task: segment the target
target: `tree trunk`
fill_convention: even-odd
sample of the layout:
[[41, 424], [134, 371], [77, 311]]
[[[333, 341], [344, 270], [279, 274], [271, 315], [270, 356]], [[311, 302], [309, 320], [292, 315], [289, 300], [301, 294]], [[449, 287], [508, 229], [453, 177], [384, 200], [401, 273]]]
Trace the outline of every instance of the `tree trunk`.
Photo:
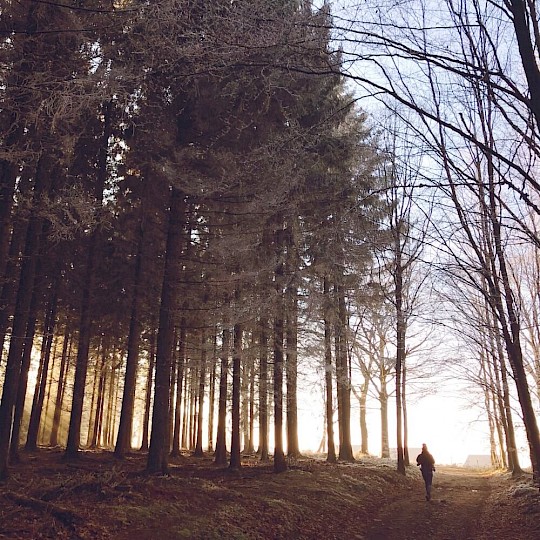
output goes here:
[[406, 327], [405, 316], [403, 310], [403, 269], [401, 259], [400, 232], [398, 231], [396, 235], [395, 266], [395, 272], [394, 276], [395, 284], [395, 296], [396, 316], [397, 320], [396, 327], [396, 338], [397, 342], [396, 357], [396, 436], [397, 458], [397, 471], [405, 476], [405, 466], [403, 448], [403, 419], [402, 388], [402, 372], [405, 359], [405, 345]]
[[379, 395], [380, 404], [381, 426], [381, 458], [390, 458], [389, 440], [388, 419], [388, 396], [386, 390], [386, 380], [383, 384], [381, 379], [381, 389]]
[[123, 458], [132, 448], [132, 432], [135, 398], [141, 329], [140, 311], [141, 295], [143, 285], [142, 278], [142, 267], [144, 236], [144, 207], [141, 211], [141, 216], [138, 234], [138, 239], [134, 273], [134, 284], [131, 303], [130, 321], [127, 348], [126, 368], [118, 434], [114, 453], [117, 458]]
[[201, 333], [200, 371], [198, 392], [197, 397], [198, 404], [197, 427], [197, 432], [194, 456], [199, 457], [204, 457], [202, 437], [203, 438], [204, 403], [207, 363], [207, 338], [205, 329], [203, 329]]
[[36, 385], [34, 393], [34, 397], [26, 441], [25, 449], [31, 451], [36, 450], [37, 446], [39, 430], [46, 390], [46, 386], [49, 369], [49, 365], [56, 321], [56, 315], [58, 300], [58, 289], [60, 272], [58, 272], [52, 287], [47, 314], [45, 318], [42, 349], [39, 374], [36, 380]]
[[[338, 404], [340, 408], [340, 433], [341, 437], [339, 451], [339, 459], [346, 461], [353, 462], [354, 458], [352, 450], [351, 431], [350, 417], [351, 411], [350, 394], [351, 390], [348, 359], [347, 332], [348, 327], [343, 286], [340, 284], [335, 284], [336, 292], [337, 312], [338, 312], [336, 332], [336, 378], [338, 382], [338, 391], [339, 395]], [[337, 278], [341, 283], [342, 277], [341, 275]]]
[[92, 429], [91, 437], [88, 444], [91, 449], [95, 449], [101, 446], [101, 436], [104, 404], [107, 373], [106, 357], [107, 353], [106, 347], [103, 344], [101, 354], [101, 358], [99, 364], [99, 368], [96, 364], [96, 380], [98, 381], [96, 397], [96, 404]]
[[274, 322], [274, 428], [275, 445], [274, 454], [274, 471], [278, 473], [283, 472], [288, 469], [283, 448], [283, 351], [284, 329], [284, 323], [281, 315], [282, 311], [278, 307]]
[[[18, 384], [16, 401], [11, 435], [10, 456], [9, 454], [10, 461], [14, 463], [19, 461], [20, 430], [25, 407], [29, 371], [31, 362], [31, 353], [32, 353], [36, 322], [37, 302], [38, 295], [36, 290], [33, 291], [26, 332], [20, 374]], [[36, 274], [40, 274], [39, 270], [37, 270]]]
[[6, 264], [5, 277], [2, 283], [0, 299], [0, 367], [2, 362], [5, 340], [9, 324], [9, 317], [14, 307], [17, 291], [20, 270], [19, 263], [27, 234], [28, 226], [28, 221], [14, 223], [14, 228], [11, 237], [8, 260]]
[[192, 368], [186, 365], [186, 375], [184, 378], [184, 387], [183, 391], [184, 399], [184, 405], [182, 415], [182, 425], [181, 444], [181, 448], [186, 448], [189, 446], [188, 439], [189, 417], [190, 404], [191, 396], [191, 392], [189, 386], [191, 384], [192, 376]]
[[[97, 407], [96, 407], [98, 392], [98, 384], [100, 379], [100, 375], [102, 368], [102, 364], [99, 359], [101, 353], [101, 349], [98, 349], [96, 359], [94, 365], [94, 370], [92, 386], [91, 402], [90, 404], [88, 424], [87, 437], [87, 444], [91, 444], [93, 436], [94, 426], [96, 419], [96, 415]], [[103, 340], [101, 340], [100, 347], [102, 346]]]
[[[79, 335], [72, 403], [65, 458], [70, 459], [77, 458], [80, 444], [81, 424], [88, 366], [88, 362], [92, 329], [92, 309], [91, 302], [95, 276], [94, 270], [99, 231], [97, 226], [89, 237], [84, 280], [82, 286], [82, 293], [79, 324]], [[109, 139], [112, 133], [112, 124], [111, 117], [114, 104], [110, 101], [103, 105], [103, 116], [104, 122], [102, 138], [98, 156], [97, 173], [97, 183], [94, 191], [98, 204], [101, 205], [107, 176], [107, 164], [109, 145]]]
[[215, 401], [216, 381], [217, 355], [217, 334], [216, 336], [217, 329], [214, 327], [213, 336], [213, 345], [211, 367], [209, 385], [209, 410], [208, 417], [209, 415], [208, 428], [208, 452], [212, 452], [214, 448], [213, 438], [214, 430]]
[[289, 286], [286, 293], [287, 297], [287, 312], [286, 351], [286, 381], [287, 395], [286, 399], [287, 407], [287, 454], [291, 457], [299, 457], [300, 453], [298, 437], [297, 373], [298, 367], [298, 342], [298, 323], [297, 319], [298, 313], [298, 295], [297, 288], [293, 286]]
[[179, 266], [182, 250], [183, 230], [185, 226], [186, 207], [183, 192], [173, 187], [172, 189], [169, 221], [165, 259], [165, 265], [161, 298], [159, 320], [159, 327], [157, 341], [155, 387], [151, 437], [146, 469], [150, 473], [160, 472], [164, 474], [168, 473], [169, 435], [168, 428], [171, 360], [174, 346], [174, 318], [179, 277]]
[[[242, 346], [243, 334], [243, 326], [239, 323], [234, 324], [233, 352], [232, 393], [232, 422], [231, 445], [229, 468], [235, 470], [241, 468], [241, 452], [240, 447], [241, 443], [240, 424], [240, 399]], [[239, 290], [236, 294], [239, 301]]]
[[148, 438], [149, 432], [150, 414], [152, 394], [153, 378], [155, 363], [155, 331], [152, 331], [150, 337], [149, 366], [148, 366], [145, 396], [145, 404], [143, 420], [142, 438], [140, 451], [147, 451], [149, 447], [149, 443]]
[[408, 423], [407, 408], [406, 391], [407, 371], [406, 358], [404, 358], [402, 369], [402, 381], [401, 386], [402, 390], [401, 399], [402, 403], [403, 419], [403, 452], [404, 464], [406, 467], [410, 465], [409, 453], [408, 448]]
[[176, 357], [177, 365], [176, 392], [175, 405], [175, 411], [173, 437], [171, 453], [171, 457], [177, 457], [181, 455], [180, 441], [181, 433], [182, 407], [184, 376], [184, 368], [186, 352], [186, 322], [185, 317], [181, 317], [180, 332], [177, 359]]
[[218, 465], [224, 465], [227, 463], [226, 440], [226, 425], [227, 403], [227, 391], [228, 387], [227, 382], [230, 342], [230, 329], [224, 328], [222, 332], [221, 362], [220, 371], [219, 399], [218, 406], [218, 423], [216, 437], [216, 445], [214, 462]]
[[[175, 403], [175, 398], [177, 393], [175, 388], [177, 377], [178, 364], [175, 352], [176, 351], [177, 333], [175, 329], [174, 336], [174, 342], [171, 360], [170, 388], [168, 410], [169, 410], [168, 425], [168, 435], [169, 441], [172, 441], [174, 437]], [[172, 454], [172, 443], [169, 449], [168, 448], [169, 455]]]
[[68, 360], [68, 351], [71, 338], [67, 325], [65, 328], [64, 335], [60, 368], [58, 379], [55, 402], [55, 409], [54, 409], [52, 426], [49, 443], [53, 447], [58, 445], [58, 433], [60, 425], [62, 407], [63, 389], [66, 383], [66, 379]]
[[[21, 39], [21, 34], [25, 34], [20, 60], [17, 69], [13, 69], [4, 84], [3, 93], [8, 92], [8, 100], [13, 99], [18, 110], [10, 112], [8, 122], [9, 130], [3, 141], [2, 145], [5, 151], [13, 150], [16, 154], [18, 147], [24, 140], [28, 127], [26, 115], [34, 112], [29, 110], [29, 105], [24, 102], [24, 97], [16, 94], [20, 89], [32, 87], [30, 80], [34, 72], [32, 60], [35, 56], [37, 49], [42, 45], [35, 35], [38, 30], [37, 4], [29, 3], [26, 12], [15, 24], [20, 23], [22, 30], [16, 38]], [[20, 172], [19, 163], [16, 159], [9, 160], [1, 159], [0, 164], [0, 283], [6, 274], [6, 264], [9, 245], [12, 207], [17, 178]], [[15, 88], [15, 92], [12, 96], [8, 91]]]
[[250, 380], [249, 375], [250, 353], [243, 355], [241, 374], [240, 396], [241, 402], [241, 412], [240, 416], [241, 422], [241, 441], [243, 441], [243, 453], [248, 453], [249, 437], [249, 382]]
[[[254, 353], [252, 352], [249, 359], [249, 390], [248, 425], [249, 426], [248, 433], [248, 443], [246, 449], [249, 454], [254, 454], [254, 442], [253, 438], [254, 434], [255, 401], [255, 366]], [[255, 350], [254, 338], [253, 343], [252, 351]]]
[[368, 434], [367, 419], [367, 400], [369, 384], [369, 379], [370, 378], [366, 377], [361, 387], [360, 392], [359, 406], [360, 410], [360, 421], [361, 443], [361, 453], [365, 455], [369, 454]]
[[260, 351], [259, 374], [259, 447], [258, 451], [261, 461], [267, 461], [269, 458], [269, 441], [268, 408], [268, 321], [266, 317], [261, 317], [260, 322]]
[[[2, 399], [0, 405], [0, 480], [7, 477], [9, 450], [13, 418], [13, 408], [15, 404], [23, 354], [24, 343], [35, 279], [37, 261], [43, 228], [43, 221], [38, 215], [32, 214], [28, 228], [25, 245], [24, 255], [21, 265], [20, 276], [13, 317], [11, 337], [5, 372]], [[44, 170], [43, 158], [41, 156], [38, 161], [34, 198], [34, 202], [36, 206], [42, 194], [47, 192], [50, 186], [51, 174]]]
[[326, 399], [326, 406], [325, 410], [327, 441], [328, 450], [327, 453], [327, 461], [334, 464], [337, 460], [335, 448], [334, 434], [333, 407], [333, 388], [332, 379], [333, 375], [332, 362], [331, 331], [332, 325], [330, 317], [330, 289], [327, 277], [325, 275], [323, 284], [324, 290], [324, 335], [325, 357], [325, 377]]
[[501, 226], [497, 212], [497, 203], [493, 177], [491, 173], [489, 177], [490, 185], [489, 193], [490, 205], [490, 216], [493, 229], [496, 256], [499, 264], [500, 276], [503, 288], [508, 320], [507, 324], [502, 322], [506, 320], [501, 293], [497, 291], [495, 300], [498, 310], [507, 352], [514, 378], [528, 441], [533, 474], [536, 483], [540, 485], [540, 434], [533, 406], [524, 364], [520, 340], [521, 331], [519, 318], [515, 311], [514, 302], [515, 295], [513, 293], [508, 273], [501, 235]]

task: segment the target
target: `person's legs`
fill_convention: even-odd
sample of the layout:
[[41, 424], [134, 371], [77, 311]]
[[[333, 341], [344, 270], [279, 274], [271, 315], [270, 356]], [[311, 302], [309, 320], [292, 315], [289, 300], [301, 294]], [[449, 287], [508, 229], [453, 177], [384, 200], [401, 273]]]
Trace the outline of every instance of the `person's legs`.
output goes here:
[[426, 495], [426, 499], [428, 502], [431, 498], [431, 493], [433, 474], [431, 471], [425, 471], [427, 472], [422, 471], [423, 478], [425, 483]]

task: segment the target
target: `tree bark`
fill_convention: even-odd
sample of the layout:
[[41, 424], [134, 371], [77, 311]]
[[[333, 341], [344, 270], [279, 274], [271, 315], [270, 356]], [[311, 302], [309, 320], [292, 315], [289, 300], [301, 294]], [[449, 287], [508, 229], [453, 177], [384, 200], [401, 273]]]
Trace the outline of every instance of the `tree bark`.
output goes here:
[[218, 465], [224, 465], [227, 463], [226, 440], [226, 425], [227, 403], [227, 391], [228, 387], [227, 382], [230, 342], [230, 329], [224, 328], [222, 332], [221, 360], [220, 371], [219, 397], [218, 408], [218, 423], [216, 437], [216, 444], [214, 462]]
[[171, 453], [171, 457], [177, 457], [181, 455], [180, 441], [181, 435], [182, 405], [184, 377], [184, 370], [186, 351], [186, 321], [185, 317], [181, 317], [179, 337], [178, 352], [176, 359], [177, 367], [176, 388], [174, 425], [172, 446]]
[[[37, 301], [37, 291], [34, 289], [32, 297], [24, 342], [24, 347], [18, 384], [11, 436], [10, 455], [10, 461], [14, 463], [20, 460], [19, 452], [21, 423], [23, 418], [26, 399], [28, 380], [36, 323]], [[39, 269], [35, 273], [40, 274]], [[36, 279], [36, 283], [41, 280]]]
[[199, 380], [199, 384], [197, 398], [198, 404], [197, 427], [196, 443], [195, 445], [194, 456], [199, 457], [204, 457], [202, 437], [203, 439], [204, 402], [207, 366], [207, 336], [204, 328], [201, 333], [200, 371]]
[[182, 250], [183, 230], [185, 226], [186, 206], [183, 192], [173, 187], [172, 189], [163, 281], [159, 318], [159, 327], [157, 339], [155, 386], [151, 436], [146, 469], [150, 473], [168, 474], [169, 435], [168, 428], [171, 360], [174, 346], [174, 318], [178, 288], [179, 266]]
[[[233, 355], [232, 362], [233, 366], [232, 377], [232, 420], [231, 447], [229, 468], [233, 470], [238, 470], [241, 466], [241, 454], [240, 411], [240, 399], [242, 348], [243, 332], [242, 324], [237, 322], [234, 326], [233, 339]], [[239, 290], [236, 294], [238, 301], [239, 297]]]
[[330, 296], [330, 288], [327, 277], [325, 275], [323, 284], [324, 302], [324, 336], [325, 358], [325, 381], [326, 397], [325, 410], [327, 441], [328, 450], [327, 451], [327, 461], [334, 464], [337, 460], [335, 448], [334, 431], [333, 390], [332, 377], [333, 379], [331, 338], [332, 336], [332, 325], [330, 317], [330, 307], [331, 303]]
[[[25, 337], [35, 279], [37, 261], [43, 228], [43, 219], [33, 213], [28, 227], [23, 260], [22, 262], [13, 318], [10, 343], [5, 372], [2, 399], [0, 405], [0, 480], [7, 477], [9, 450], [13, 420], [13, 413], [21, 368]], [[42, 194], [48, 191], [52, 175], [45, 173], [43, 161], [44, 157], [40, 157], [37, 164], [34, 198], [34, 204], [37, 205]]]
[[347, 339], [347, 332], [348, 326], [343, 285], [341, 284], [343, 276], [339, 275], [337, 281], [334, 286], [336, 295], [337, 318], [336, 325], [336, 376], [338, 392], [339, 396], [338, 401], [340, 428], [340, 436], [339, 459], [353, 463], [354, 459], [352, 448], [350, 416], [351, 412], [350, 394], [351, 388], [349, 370]]
[[49, 304], [45, 320], [40, 368], [37, 379], [25, 447], [26, 450], [32, 451], [37, 449], [38, 436], [46, 390], [46, 385], [49, 369], [49, 365], [56, 322], [56, 316], [58, 301], [58, 289], [60, 272], [58, 271], [52, 287]]
[[273, 343], [274, 357], [274, 435], [275, 442], [274, 453], [274, 471], [278, 473], [286, 471], [288, 467], [285, 458], [283, 446], [283, 376], [284, 346], [284, 324], [283, 315], [284, 309], [283, 288], [284, 264], [282, 259], [283, 255], [283, 230], [277, 229], [275, 235], [276, 256], [277, 262], [275, 274], [276, 300], [274, 310], [274, 339]]
[[131, 451], [132, 447], [131, 439], [132, 435], [138, 362], [141, 331], [140, 309], [142, 286], [142, 268], [145, 225], [144, 220], [144, 206], [143, 204], [138, 232], [137, 252], [135, 261], [134, 282], [131, 305], [130, 321], [127, 348], [126, 368], [118, 434], [114, 453], [117, 458], [123, 458], [127, 452]]
[[269, 458], [269, 441], [268, 408], [268, 319], [263, 316], [260, 320], [259, 330], [260, 332], [260, 347], [259, 370], [259, 446], [258, 451], [261, 461], [267, 461]]
[[287, 455], [291, 457], [299, 457], [300, 453], [298, 437], [298, 413], [297, 394], [298, 360], [298, 324], [297, 320], [298, 308], [297, 288], [291, 285], [287, 289], [287, 320], [286, 343], [286, 381], [287, 395], [286, 399], [287, 407]]
[[53, 447], [58, 445], [58, 433], [60, 425], [62, 406], [62, 400], [64, 393], [63, 389], [66, 383], [66, 379], [68, 360], [68, 351], [71, 338], [67, 325], [65, 328], [63, 341], [61, 361], [56, 392], [55, 405], [53, 416], [53, 419], [49, 443]]
[[214, 429], [215, 402], [216, 382], [217, 356], [217, 341], [216, 328], [213, 329], [213, 345], [211, 367], [209, 378], [209, 410], [208, 417], [209, 415], [208, 428], [208, 451], [212, 453], [214, 445], [213, 441]]
[[[97, 226], [89, 237], [84, 279], [82, 289], [79, 325], [79, 335], [71, 411], [65, 459], [77, 459], [79, 451], [84, 398], [85, 394], [89, 352], [92, 329], [92, 294], [95, 280], [94, 271], [99, 232]], [[113, 102], [109, 101], [103, 105], [103, 132], [98, 155], [97, 172], [97, 182], [94, 191], [98, 205], [102, 204], [103, 194], [108, 174], [107, 169], [107, 161], [109, 150], [109, 139], [112, 133], [112, 118]]]
[[147, 374], [146, 388], [145, 393], [145, 405], [143, 419], [142, 438], [140, 451], [147, 451], [149, 447], [149, 443], [148, 439], [149, 431], [150, 415], [153, 381], [153, 377], [155, 365], [155, 331], [153, 330], [150, 336], [150, 341], [149, 362]]

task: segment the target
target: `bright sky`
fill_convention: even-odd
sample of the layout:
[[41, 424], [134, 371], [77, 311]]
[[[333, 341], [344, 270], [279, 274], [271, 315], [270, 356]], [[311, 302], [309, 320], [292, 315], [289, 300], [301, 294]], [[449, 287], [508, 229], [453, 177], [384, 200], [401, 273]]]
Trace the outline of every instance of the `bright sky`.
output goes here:
[[[408, 404], [409, 430], [409, 448], [419, 448], [423, 443], [427, 444], [437, 463], [462, 465], [469, 454], [489, 454], [489, 435], [487, 422], [480, 408], [470, 404], [465, 399], [442, 395], [445, 389], [443, 386], [439, 395], [431, 395]], [[323, 409], [322, 397], [315, 392], [303, 394], [299, 410], [299, 429], [300, 445], [302, 450], [317, 450], [322, 437]], [[373, 400], [368, 404], [369, 453], [376, 456], [380, 455], [380, 415], [377, 402]], [[358, 409], [353, 397], [352, 431], [352, 446], [360, 445], [360, 438]], [[390, 447], [395, 449], [395, 401], [393, 397], [389, 399], [389, 425]], [[521, 466], [525, 467], [530, 465], [525, 439], [521, 433], [519, 440]], [[411, 456], [412, 461], [417, 456]]]

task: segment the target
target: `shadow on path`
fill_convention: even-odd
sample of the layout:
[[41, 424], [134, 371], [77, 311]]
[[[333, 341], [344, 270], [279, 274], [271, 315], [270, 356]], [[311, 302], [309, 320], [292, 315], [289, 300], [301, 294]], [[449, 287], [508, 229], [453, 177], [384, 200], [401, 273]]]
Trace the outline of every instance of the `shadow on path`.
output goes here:
[[492, 489], [491, 473], [481, 473], [463, 469], [438, 467], [434, 477], [432, 500], [427, 502], [424, 495], [423, 482], [419, 480], [417, 492], [411, 494], [409, 498], [398, 500], [381, 509], [367, 535], [367, 540], [417, 540], [421, 539], [444, 540], [467, 540], [476, 538], [481, 528], [481, 517], [485, 503]]

